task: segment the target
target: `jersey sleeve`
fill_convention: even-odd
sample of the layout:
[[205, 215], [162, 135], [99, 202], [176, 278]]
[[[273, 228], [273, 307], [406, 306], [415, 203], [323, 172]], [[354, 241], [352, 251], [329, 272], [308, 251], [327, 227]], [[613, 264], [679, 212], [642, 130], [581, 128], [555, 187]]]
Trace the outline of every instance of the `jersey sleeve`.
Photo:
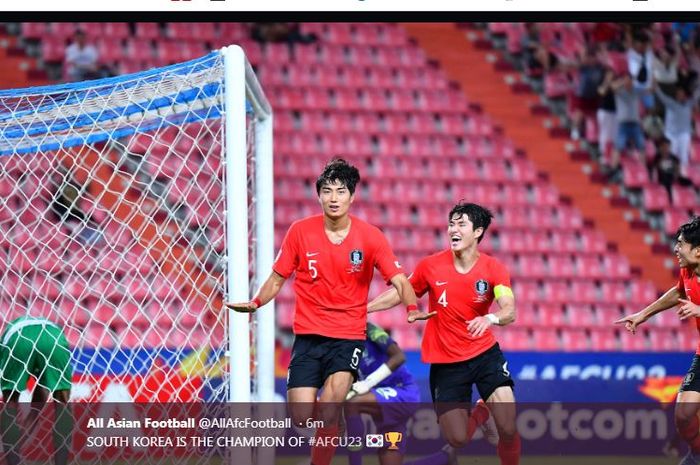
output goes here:
[[369, 341], [373, 342], [375, 344], [385, 353], [387, 352], [389, 347], [393, 344], [395, 344], [395, 342], [384, 329], [372, 324], [370, 324], [368, 328], [367, 336]]
[[375, 254], [375, 265], [380, 272], [385, 282], [389, 283], [392, 278], [404, 271], [398, 260], [394, 254], [385, 236], [377, 229], [374, 236]]
[[492, 283], [494, 291], [494, 297], [497, 299], [505, 295], [513, 296], [511, 286], [511, 281], [510, 274], [505, 265], [498, 261], [494, 261], [491, 268], [492, 274]]
[[287, 232], [285, 236], [272, 268], [278, 274], [286, 279], [292, 274], [297, 267], [299, 262], [298, 247], [298, 240], [297, 227], [293, 224]]
[[686, 297], [685, 287], [684, 280], [684, 275], [685, 269], [681, 269], [679, 275], [677, 285], [676, 283], [676, 288], [680, 295]]
[[421, 260], [416, 267], [412, 274], [408, 278], [417, 296], [420, 297], [424, 295], [428, 290], [428, 282], [425, 276], [425, 271], [426, 267], [425, 260]]

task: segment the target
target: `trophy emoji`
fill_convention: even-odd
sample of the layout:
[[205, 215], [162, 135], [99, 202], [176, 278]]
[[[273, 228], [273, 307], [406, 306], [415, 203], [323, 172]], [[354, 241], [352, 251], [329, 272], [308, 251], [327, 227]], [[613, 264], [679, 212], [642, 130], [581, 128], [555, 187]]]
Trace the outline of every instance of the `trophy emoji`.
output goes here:
[[400, 432], [389, 432], [385, 433], [385, 440], [391, 444], [388, 448], [387, 450], [397, 450], [399, 449], [397, 445], [397, 443], [401, 442], [402, 440], [403, 434]]

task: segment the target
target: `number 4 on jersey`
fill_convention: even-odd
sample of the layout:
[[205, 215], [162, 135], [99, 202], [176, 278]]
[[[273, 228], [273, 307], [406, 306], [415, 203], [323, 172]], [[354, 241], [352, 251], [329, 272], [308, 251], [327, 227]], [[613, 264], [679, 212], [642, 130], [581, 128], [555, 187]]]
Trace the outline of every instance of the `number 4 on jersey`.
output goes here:
[[448, 291], [445, 289], [440, 296], [437, 301], [438, 303], [444, 307], [447, 307], [448, 305], [446, 293]]

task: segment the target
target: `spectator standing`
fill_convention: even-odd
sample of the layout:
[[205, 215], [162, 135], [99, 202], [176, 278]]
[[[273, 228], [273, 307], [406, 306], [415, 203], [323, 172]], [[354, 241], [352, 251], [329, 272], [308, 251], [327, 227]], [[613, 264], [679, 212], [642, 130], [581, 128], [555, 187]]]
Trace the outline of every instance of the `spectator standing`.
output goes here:
[[99, 55], [95, 45], [88, 43], [84, 32], [79, 30], [75, 34], [73, 42], [66, 48], [65, 56], [66, 76], [69, 80], [76, 81], [90, 79], [98, 78], [98, 61]]

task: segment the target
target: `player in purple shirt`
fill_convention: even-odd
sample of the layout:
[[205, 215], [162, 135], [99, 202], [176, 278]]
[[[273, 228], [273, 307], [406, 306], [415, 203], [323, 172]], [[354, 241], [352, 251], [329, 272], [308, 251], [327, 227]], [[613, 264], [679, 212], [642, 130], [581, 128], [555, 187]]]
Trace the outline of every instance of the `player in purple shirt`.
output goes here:
[[[396, 432], [402, 433], [404, 439], [397, 444], [399, 450], [389, 450], [386, 445], [378, 450], [380, 465], [401, 465], [405, 451], [407, 422], [412, 416], [420, 401], [419, 387], [405, 366], [405, 354], [387, 332], [368, 321], [366, 346], [359, 367], [360, 380], [354, 383], [347, 397], [348, 403], [346, 410], [347, 432], [349, 437], [364, 436], [364, 427], [360, 414], [365, 413], [370, 414], [375, 422], [377, 433]], [[427, 457], [412, 461], [409, 465], [441, 465], [456, 464], [456, 452], [447, 444], [442, 450]], [[359, 450], [351, 450], [349, 454], [350, 465], [362, 465], [362, 456]], [[495, 431], [495, 425], [490, 425], [491, 429]]]
[[[367, 323], [367, 339], [364, 352], [359, 367], [360, 380], [352, 385], [351, 391], [358, 395], [364, 394], [370, 391], [385, 401], [395, 402], [399, 400], [407, 402], [419, 402], [420, 396], [412, 375], [408, 371], [404, 364], [405, 356], [399, 347], [386, 331], [371, 323]], [[391, 389], [377, 392], [383, 386]], [[396, 391], [395, 396], [391, 391]]]

